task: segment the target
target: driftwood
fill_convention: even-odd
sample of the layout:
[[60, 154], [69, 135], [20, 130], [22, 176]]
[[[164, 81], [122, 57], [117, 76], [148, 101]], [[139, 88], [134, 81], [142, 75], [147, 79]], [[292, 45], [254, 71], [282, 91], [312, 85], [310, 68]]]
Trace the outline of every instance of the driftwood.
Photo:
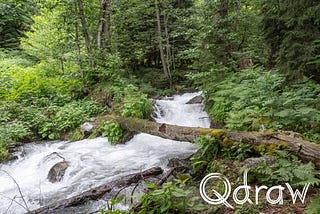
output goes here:
[[222, 145], [226, 146], [230, 145], [229, 143], [242, 141], [241, 142], [250, 144], [254, 148], [258, 150], [260, 146], [271, 147], [281, 149], [286, 149], [295, 155], [304, 160], [313, 162], [317, 168], [320, 168], [320, 145], [303, 140], [297, 133], [276, 131], [274, 132], [242, 132], [228, 131], [221, 129], [204, 128], [186, 127], [166, 124], [162, 124], [146, 120], [134, 118], [127, 118], [110, 115], [104, 115], [96, 121], [98, 123], [107, 120], [113, 120], [119, 123], [124, 130], [135, 132], [141, 132], [162, 137], [164, 138], [181, 141], [187, 141], [192, 142], [197, 137], [204, 135], [209, 135], [219, 139]]
[[137, 173], [126, 176], [116, 181], [112, 181], [84, 192], [76, 196], [66, 199], [61, 200], [56, 202], [32, 211], [28, 213], [35, 214], [45, 214], [51, 213], [55, 211], [64, 209], [65, 208], [77, 206], [83, 204], [88, 201], [92, 200], [96, 200], [102, 198], [106, 193], [110, 192], [113, 188], [118, 187], [122, 187], [129, 186], [134, 183], [136, 183], [145, 178], [152, 176], [156, 176], [162, 174], [163, 170], [159, 167], [154, 167], [147, 170]]

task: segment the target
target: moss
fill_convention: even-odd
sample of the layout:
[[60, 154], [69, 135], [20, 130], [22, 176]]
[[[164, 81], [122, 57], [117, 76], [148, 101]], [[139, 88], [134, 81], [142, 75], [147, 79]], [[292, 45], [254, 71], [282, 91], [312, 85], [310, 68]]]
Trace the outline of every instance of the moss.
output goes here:
[[234, 140], [233, 142], [230, 138], [227, 137], [223, 138], [223, 139], [220, 144], [224, 147], [232, 147], [230, 146], [234, 145]]
[[201, 128], [197, 130], [199, 131], [198, 132], [202, 135], [208, 135], [217, 139], [222, 139], [223, 137], [224, 135], [225, 137], [226, 132], [222, 129], [209, 129]]
[[282, 142], [278, 143], [272, 143], [274, 144], [268, 143], [262, 143], [254, 147], [254, 150], [260, 153], [261, 154], [274, 155], [276, 150], [283, 150], [288, 148], [287, 144], [283, 143], [285, 142]]

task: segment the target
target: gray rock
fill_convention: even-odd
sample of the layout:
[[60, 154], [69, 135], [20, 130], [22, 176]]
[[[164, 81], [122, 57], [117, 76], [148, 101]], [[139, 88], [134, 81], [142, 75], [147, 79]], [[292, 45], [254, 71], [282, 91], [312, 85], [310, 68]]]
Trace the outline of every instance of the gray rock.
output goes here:
[[245, 167], [246, 167], [250, 168], [259, 166], [259, 164], [264, 163], [270, 165], [274, 163], [275, 163], [276, 158], [272, 157], [265, 156], [265, 157], [249, 158], [245, 160], [244, 161], [243, 163]]
[[202, 95], [197, 95], [199, 96], [196, 96], [189, 100], [186, 104], [201, 104], [203, 100], [203, 99]]
[[92, 133], [93, 129], [94, 129], [94, 125], [90, 124], [92, 123], [86, 122], [80, 126], [82, 134], [83, 133]]
[[66, 161], [62, 161], [57, 163], [50, 169], [50, 170], [48, 174], [47, 179], [52, 183], [60, 182], [62, 180], [66, 170], [68, 168], [69, 164], [70, 163]]

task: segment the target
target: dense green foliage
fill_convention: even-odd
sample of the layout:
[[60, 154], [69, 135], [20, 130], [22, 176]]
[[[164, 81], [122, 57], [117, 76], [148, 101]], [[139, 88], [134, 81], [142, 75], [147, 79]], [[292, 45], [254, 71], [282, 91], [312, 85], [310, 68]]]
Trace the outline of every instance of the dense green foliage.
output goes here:
[[314, 169], [314, 165], [310, 162], [306, 164], [302, 163], [296, 157], [285, 154], [279, 154], [279, 156], [274, 164], [270, 165], [266, 164], [267, 163], [262, 163], [258, 166], [250, 170], [250, 174], [260, 183], [268, 186], [275, 185], [280, 185], [286, 183], [284, 182], [290, 183], [293, 187], [302, 186], [302, 187], [310, 182], [310, 185], [320, 185], [320, 180], [315, 176], [319, 176], [319, 172]]
[[315, 2], [311, 0], [301, 1], [268, 1], [266, 0], [261, 2], [261, 14], [263, 14], [262, 24], [264, 33], [267, 43], [270, 47], [269, 64], [277, 64], [284, 71], [291, 74], [294, 77], [300, 77], [304, 74], [319, 81], [319, 72], [320, 66], [311, 62], [315, 61], [320, 53], [320, 42], [319, 38], [320, 34], [320, 7], [319, 2]]
[[208, 112], [212, 117], [216, 121], [226, 124], [226, 127], [232, 130], [257, 130], [261, 129], [286, 130], [292, 130], [306, 135], [316, 142], [320, 140], [319, 136], [320, 130], [320, 107], [319, 103], [320, 89], [319, 85], [310, 81], [298, 84], [287, 86], [284, 75], [280, 75], [274, 71], [265, 71], [258, 68], [248, 69], [244, 72], [228, 75], [225, 80], [218, 83], [213, 82], [209, 85], [205, 85], [202, 89], [206, 90]]
[[199, 212], [207, 208], [201, 203], [199, 196], [193, 196], [195, 191], [194, 187], [188, 188], [186, 184], [188, 180], [176, 180], [176, 183], [174, 184], [171, 182], [165, 183], [161, 189], [158, 189], [157, 185], [153, 183], [146, 184], [150, 191], [142, 197], [141, 202], [141, 207], [138, 213], [142, 214], [153, 213], [186, 213]]
[[119, 142], [123, 135], [122, 130], [119, 124], [115, 122], [109, 121], [105, 122], [104, 122], [101, 127], [102, 136], [107, 137], [108, 137], [108, 140], [113, 144], [115, 144]]
[[0, 48], [18, 48], [20, 43], [20, 38], [25, 37], [25, 31], [30, 30], [30, 27], [33, 22], [31, 17], [35, 12], [34, 10], [35, 2], [28, 0], [27, 1], [23, 0], [1, 0], [0, 3]]

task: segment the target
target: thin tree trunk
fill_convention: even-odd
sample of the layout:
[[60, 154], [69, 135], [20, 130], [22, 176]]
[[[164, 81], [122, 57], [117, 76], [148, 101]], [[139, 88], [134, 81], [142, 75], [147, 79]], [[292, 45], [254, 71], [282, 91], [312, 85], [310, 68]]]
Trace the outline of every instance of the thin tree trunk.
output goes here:
[[174, 42], [173, 40], [172, 47], [172, 65], [174, 71], [176, 68], [175, 59], [174, 46]]
[[170, 75], [169, 75], [166, 63], [166, 60], [164, 55], [162, 39], [161, 25], [160, 14], [158, 2], [157, 0], [155, 2], [156, 9], [157, 27], [158, 40], [159, 46], [160, 55], [163, 69], [164, 73], [166, 77], [169, 82], [171, 88], [172, 83]]
[[241, 8], [241, 4], [240, 0], [237, 0], [236, 3], [236, 7], [237, 17], [235, 23], [235, 31], [238, 32], [239, 26], [240, 12]]
[[[101, 0], [100, 7], [100, 17], [98, 29], [97, 38], [97, 44], [98, 48], [102, 48], [105, 49], [110, 39], [110, 10], [111, 0]], [[104, 36], [104, 40], [103, 38]]]
[[221, 2], [220, 12], [219, 12], [222, 19], [224, 19], [228, 17], [229, 9], [229, 0], [221, 0], [220, 4]]
[[105, 18], [104, 33], [105, 37], [105, 41], [102, 46], [103, 46], [104, 50], [106, 48], [110, 41], [110, 16], [111, 4], [111, 0], [107, 0], [106, 7]]
[[104, 19], [103, 21], [104, 17], [105, 9], [105, 4], [106, 0], [101, 0], [100, 7], [100, 18], [98, 27], [97, 40], [97, 47], [100, 48], [101, 48], [101, 40], [103, 31]]
[[166, 48], [166, 59], [168, 75], [169, 75], [170, 79], [172, 79], [171, 70], [171, 60], [172, 62], [171, 53], [171, 48], [169, 40], [168, 23], [169, 16], [167, 15], [165, 15], [165, 20], [164, 24], [165, 32]]
[[[81, 49], [79, 33], [79, 24], [77, 19], [75, 22], [75, 38], [76, 52], [78, 64], [81, 76], [83, 86], [85, 87], [87, 86], [85, 73], [84, 72], [81, 57]], [[75, 1], [75, 9], [78, 14], [78, 12], [77, 5]]]
[[64, 66], [64, 62], [63, 58], [60, 58], [61, 65], [61, 69], [64, 74], [64, 69], [65, 71]]
[[83, 34], [84, 34], [86, 48], [88, 53], [89, 63], [91, 68], [94, 68], [95, 65], [93, 57], [93, 53], [91, 45], [90, 38], [88, 30], [86, 21], [83, 7], [83, 3], [82, 0], [77, 0], [79, 11], [79, 18], [80, 18], [83, 30]]

